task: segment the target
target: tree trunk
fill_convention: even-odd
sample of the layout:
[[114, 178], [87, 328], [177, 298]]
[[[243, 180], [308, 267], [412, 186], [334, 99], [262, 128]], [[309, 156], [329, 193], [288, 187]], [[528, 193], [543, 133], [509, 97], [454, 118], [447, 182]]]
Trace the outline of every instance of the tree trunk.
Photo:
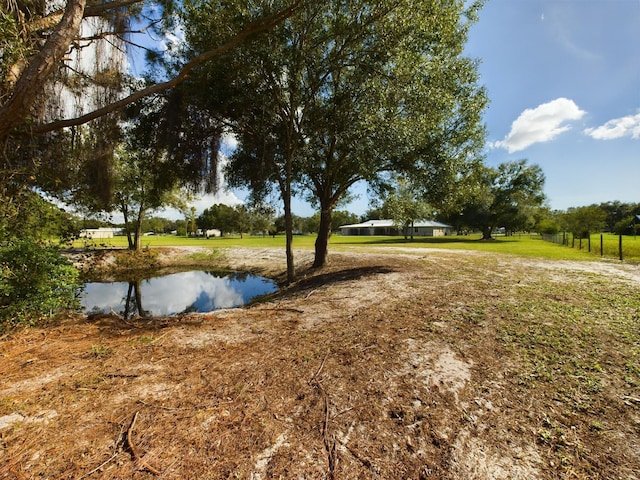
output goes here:
[[141, 249], [142, 224], [144, 216], [144, 209], [145, 211], [144, 203], [141, 202], [139, 207], [138, 214], [136, 221], [135, 229], [134, 244], [134, 250], [139, 252]]
[[482, 230], [482, 240], [491, 240], [492, 238], [492, 227], [483, 227]]
[[145, 317], [146, 315], [144, 310], [143, 307], [141, 291], [141, 281], [136, 279], [134, 289], [136, 307], [137, 305], [138, 315], [141, 317]]
[[5, 136], [13, 129], [23, 123], [29, 114], [34, 103], [43, 90], [44, 86], [78, 34], [86, 4], [86, 0], [68, 0], [65, 10], [61, 20], [42, 48], [31, 60], [16, 82], [11, 97], [0, 109], [0, 138]]
[[[166, 91], [182, 83], [196, 67], [230, 50], [257, 33], [272, 29], [295, 13], [305, 4], [300, 0], [296, 0], [286, 7], [271, 15], [255, 20], [247, 25], [244, 29], [226, 42], [215, 49], [207, 51], [194, 58], [184, 66], [177, 76], [165, 82], [151, 85], [124, 98], [76, 118], [70, 119], [58, 120], [42, 125], [36, 125], [31, 128], [31, 133], [42, 134], [68, 127], [81, 125], [112, 112], [119, 110], [145, 97]], [[18, 125], [28, 115], [28, 109], [21, 118], [12, 118], [12, 124], [5, 124], [5, 106], [0, 111], [0, 138]], [[77, 35], [73, 34], [67, 41], [59, 57], [61, 59]], [[69, 0], [67, 11], [70, 4], [82, 3], [82, 10], [84, 10], [86, 0]], [[42, 80], [41, 88], [51, 74], [50, 70]], [[84, 12], [80, 12], [78, 27], [82, 18]], [[27, 106], [31, 108], [33, 102]], [[64, 17], [60, 25], [65, 21]]]
[[125, 223], [125, 227], [127, 231], [128, 249], [130, 250], [134, 250], [135, 248], [135, 246], [131, 232], [128, 227], [128, 223], [126, 221]]
[[287, 285], [295, 281], [295, 270], [293, 250], [293, 220], [291, 208], [291, 199], [290, 190], [287, 190], [287, 194], [283, 194], [283, 198], [285, 222], [286, 246], [287, 279]]
[[133, 246], [133, 250], [137, 252], [141, 251], [141, 239], [142, 233], [141, 222], [136, 222], [135, 229]]
[[314, 259], [313, 268], [320, 268], [326, 265], [328, 253], [328, 244], [331, 234], [332, 212], [331, 208], [322, 208], [321, 211], [319, 227], [315, 245], [315, 257]]
[[121, 202], [121, 210], [124, 219], [125, 229], [127, 235], [128, 245], [128, 250], [134, 250], [134, 242], [131, 233], [131, 231], [127, 205]]

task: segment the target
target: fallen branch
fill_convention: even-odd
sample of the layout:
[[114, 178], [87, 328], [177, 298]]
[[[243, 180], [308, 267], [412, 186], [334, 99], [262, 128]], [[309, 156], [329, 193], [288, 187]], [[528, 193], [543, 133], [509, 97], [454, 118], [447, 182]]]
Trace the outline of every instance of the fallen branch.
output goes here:
[[127, 431], [126, 438], [127, 447], [131, 454], [134, 461], [139, 464], [139, 470], [146, 470], [155, 475], [159, 475], [160, 471], [155, 468], [147, 462], [143, 460], [138, 453], [133, 442], [133, 432], [135, 425], [139, 413], [137, 410], [133, 416], [133, 417], [129, 427]]
[[303, 310], [287, 307], [277, 307], [275, 308], [261, 308], [258, 310], [263, 311], [267, 311], [286, 312], [290, 312], [302, 314], [305, 313]]
[[328, 432], [330, 416], [330, 407], [328, 395], [318, 379], [318, 377], [324, 366], [327, 356], [325, 356], [319, 368], [308, 383], [311, 386], [318, 390], [323, 400], [324, 418], [322, 428], [323, 443], [327, 454], [328, 468], [327, 479], [332, 480], [335, 478], [335, 472], [338, 460], [335, 435], [330, 437]]
[[376, 472], [376, 470], [374, 466], [370, 460], [361, 456], [361, 455], [348, 445], [345, 445], [345, 447], [350, 454], [357, 460], [366, 468]]
[[81, 480], [89, 477], [95, 473], [99, 471], [108, 464], [120, 455], [120, 451], [116, 451], [111, 457], [97, 467], [92, 470], [79, 478], [78, 480]]
[[170, 333], [169, 331], [168, 331], [163, 334], [149, 342], [148, 345], [149, 345], [153, 344], [161, 339]]
[[632, 407], [640, 405], [640, 398], [629, 396], [621, 396], [622, 399], [624, 404], [628, 406]]
[[308, 382], [309, 386], [315, 386], [315, 384], [319, 384], [317, 380], [316, 380], [323, 368], [327, 358], [327, 354], [325, 356], [316, 372]]
[[214, 403], [208, 405], [204, 404], [200, 405], [195, 405], [188, 407], [169, 407], [162, 405], [151, 404], [137, 399], [137, 403], [144, 405], [148, 407], [168, 411], [185, 411], [204, 410], [218, 407], [222, 405], [230, 404], [235, 402], [235, 400], [222, 401]]

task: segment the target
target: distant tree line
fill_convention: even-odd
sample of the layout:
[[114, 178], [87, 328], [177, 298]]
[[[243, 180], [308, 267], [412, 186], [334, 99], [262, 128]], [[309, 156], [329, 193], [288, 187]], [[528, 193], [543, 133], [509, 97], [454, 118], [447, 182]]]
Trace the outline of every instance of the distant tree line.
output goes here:
[[536, 229], [541, 233], [555, 234], [561, 232], [568, 232], [577, 238], [587, 238], [591, 233], [604, 232], [613, 233], [619, 235], [637, 235], [640, 231], [640, 222], [637, 217], [640, 213], [640, 203], [624, 203], [615, 201], [578, 207], [572, 207], [564, 211], [547, 211]]

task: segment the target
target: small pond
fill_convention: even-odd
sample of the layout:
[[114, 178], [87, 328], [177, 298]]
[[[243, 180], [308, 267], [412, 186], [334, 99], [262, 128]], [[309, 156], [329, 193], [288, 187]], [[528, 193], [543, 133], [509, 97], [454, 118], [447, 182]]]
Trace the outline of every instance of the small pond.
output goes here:
[[187, 271], [143, 280], [127, 282], [94, 282], [85, 284], [81, 297], [82, 308], [85, 313], [108, 313], [112, 310], [126, 318], [137, 316], [166, 316], [194, 312], [208, 312], [218, 309], [239, 307], [246, 304], [256, 297], [275, 292], [278, 287], [273, 280], [248, 274], [237, 273], [233, 274], [224, 274], [202, 271]]

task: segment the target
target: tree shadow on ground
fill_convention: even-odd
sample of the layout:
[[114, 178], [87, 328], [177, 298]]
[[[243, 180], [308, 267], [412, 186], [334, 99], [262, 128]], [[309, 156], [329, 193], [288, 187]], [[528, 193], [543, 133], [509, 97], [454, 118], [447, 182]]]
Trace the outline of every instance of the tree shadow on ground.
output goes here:
[[[329, 285], [356, 280], [375, 275], [386, 274], [394, 272], [397, 270], [389, 266], [375, 265], [373, 266], [365, 266], [314, 274], [314, 270], [310, 269], [306, 272], [308, 275], [301, 278], [289, 287], [282, 291], [282, 295], [295, 295]], [[278, 297], [278, 292], [274, 296]]]

